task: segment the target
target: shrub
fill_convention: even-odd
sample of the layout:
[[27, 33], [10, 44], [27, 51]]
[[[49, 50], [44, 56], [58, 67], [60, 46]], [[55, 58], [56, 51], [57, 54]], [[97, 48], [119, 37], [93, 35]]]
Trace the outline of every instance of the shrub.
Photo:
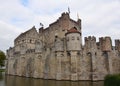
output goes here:
[[120, 74], [116, 75], [118, 74], [114, 75], [107, 75], [105, 78], [104, 82], [104, 86], [120, 86]]

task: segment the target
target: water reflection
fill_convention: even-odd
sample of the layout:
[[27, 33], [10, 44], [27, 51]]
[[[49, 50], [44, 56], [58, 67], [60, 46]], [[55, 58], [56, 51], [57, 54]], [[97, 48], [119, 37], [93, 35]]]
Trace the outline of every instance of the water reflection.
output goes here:
[[4, 86], [4, 76], [2, 75], [4, 75], [1, 71], [0, 74], [0, 86]]
[[[0, 77], [4, 82], [4, 85], [3, 84], [1, 85], [0, 83], [0, 86], [99, 86], [103, 86], [103, 82], [102, 81], [98, 82], [83, 81], [76, 82], [66, 81], [61, 81], [49, 80], [35, 79], [31, 78], [27, 78], [15, 76], [10, 76], [6, 75], [5, 78], [1, 78], [1, 74]], [[1, 79], [0, 81], [1, 83]]]
[[4, 73], [0, 72], [0, 81], [3, 80], [3, 74]]

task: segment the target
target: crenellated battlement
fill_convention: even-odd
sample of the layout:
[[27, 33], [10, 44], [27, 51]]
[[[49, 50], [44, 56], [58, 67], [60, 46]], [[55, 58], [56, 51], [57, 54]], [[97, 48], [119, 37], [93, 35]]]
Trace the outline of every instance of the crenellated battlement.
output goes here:
[[88, 36], [90, 37], [85, 37], [85, 42], [90, 41], [96, 41], [96, 37], [92, 36]]

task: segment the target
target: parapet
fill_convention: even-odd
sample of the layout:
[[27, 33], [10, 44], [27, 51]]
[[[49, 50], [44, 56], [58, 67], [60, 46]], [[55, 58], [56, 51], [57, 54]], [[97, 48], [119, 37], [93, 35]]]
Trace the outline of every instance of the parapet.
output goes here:
[[95, 41], [96, 43], [96, 37], [92, 36], [87, 36], [89, 37], [85, 37], [85, 42], [90, 41]]

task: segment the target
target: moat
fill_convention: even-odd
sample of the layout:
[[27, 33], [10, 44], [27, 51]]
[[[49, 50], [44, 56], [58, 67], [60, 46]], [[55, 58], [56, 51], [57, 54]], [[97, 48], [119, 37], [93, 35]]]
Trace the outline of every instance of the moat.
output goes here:
[[0, 86], [103, 86], [103, 81], [96, 82], [86, 81], [73, 82], [69, 81], [63, 81], [49, 80], [38, 79], [30, 78], [21, 77], [15, 76], [5, 75], [4, 73], [0, 73]]

